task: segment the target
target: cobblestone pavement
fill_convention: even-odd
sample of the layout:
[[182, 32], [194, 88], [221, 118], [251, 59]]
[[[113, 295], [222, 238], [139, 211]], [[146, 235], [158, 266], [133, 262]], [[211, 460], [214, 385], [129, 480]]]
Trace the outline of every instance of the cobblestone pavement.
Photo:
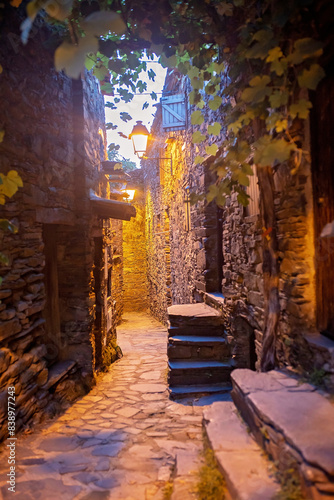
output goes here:
[[120, 499], [125, 500], [162, 500], [171, 478], [175, 484], [171, 500], [188, 500], [196, 498], [193, 490], [196, 477], [191, 471], [198, 469], [200, 459], [198, 455], [202, 448], [202, 407], [188, 402], [179, 403], [169, 400], [166, 383], [167, 374], [166, 329], [159, 323], [145, 314], [133, 314], [126, 315], [126, 320], [118, 329], [118, 340], [125, 356], [111, 366], [110, 370], [90, 393], [75, 403], [60, 417], [38, 428], [32, 434], [19, 436], [17, 443], [17, 474], [16, 493], [9, 492], [6, 483], [8, 470], [6, 449], [1, 456], [1, 490], [3, 498], [31, 500], [84, 500]]

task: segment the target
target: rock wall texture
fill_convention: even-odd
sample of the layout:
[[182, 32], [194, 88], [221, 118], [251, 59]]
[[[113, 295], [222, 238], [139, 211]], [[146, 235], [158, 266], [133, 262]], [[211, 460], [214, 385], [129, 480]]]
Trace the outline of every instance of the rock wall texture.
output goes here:
[[[26, 48], [18, 44], [19, 23], [8, 16], [0, 45], [0, 63], [3, 69], [0, 78], [0, 94], [1, 106], [0, 129], [6, 132], [0, 147], [0, 171], [6, 173], [14, 168], [23, 179], [24, 187], [1, 208], [1, 216], [9, 219], [18, 226], [18, 233], [0, 232], [1, 251], [9, 257], [9, 266], [2, 265], [0, 271], [3, 281], [0, 287], [0, 374], [1, 424], [6, 423], [5, 401], [8, 386], [15, 386], [18, 428], [47, 412], [53, 413], [58, 405], [72, 400], [88, 388], [94, 379], [94, 370], [107, 364], [117, 356], [108, 346], [115, 343], [115, 325], [121, 313], [122, 301], [118, 300], [118, 307], [113, 302], [121, 281], [121, 261], [114, 257], [121, 254], [121, 222], [115, 221], [105, 225], [92, 213], [89, 201], [89, 189], [94, 188], [98, 195], [107, 196], [105, 177], [100, 174], [100, 161], [104, 159], [104, 101], [95, 79], [87, 73], [82, 80], [73, 81], [53, 69], [53, 51], [48, 49], [46, 43], [52, 39], [52, 34], [43, 28], [33, 34]], [[96, 286], [94, 273], [96, 268], [105, 270], [109, 265], [114, 270]], [[102, 300], [104, 305], [99, 334], [97, 309]], [[2, 425], [0, 439], [6, 435], [6, 426]]]
[[[163, 322], [166, 318], [166, 309], [169, 304], [189, 303], [203, 300], [222, 310], [237, 367], [259, 368], [263, 340], [264, 312], [262, 260], [262, 241], [267, 236], [261, 222], [256, 172], [253, 184], [253, 202], [250, 208], [242, 208], [233, 194], [223, 208], [201, 200], [190, 206], [190, 223], [187, 219], [187, 187], [195, 194], [203, 193], [215, 180], [210, 168], [212, 157], [207, 157], [199, 166], [194, 163], [195, 155], [203, 154], [202, 145], [192, 145], [191, 136], [194, 130], [204, 130], [205, 124], [196, 127], [189, 125], [191, 109], [186, 103], [188, 119], [184, 130], [167, 131], [163, 128], [161, 107], [157, 109], [152, 129], [153, 139], [150, 144], [148, 158], [172, 157], [172, 174], [170, 170], [170, 160], [144, 160], [142, 164], [145, 178], [148, 270], [148, 286], [152, 313]], [[281, 164], [274, 175], [275, 189], [275, 211], [278, 229], [280, 272], [280, 315], [277, 348], [278, 363], [310, 371], [328, 364], [328, 359], [318, 352], [316, 361], [305, 334], [315, 331], [316, 299], [315, 292], [315, 275], [316, 269], [311, 165], [306, 155], [297, 173], [292, 176], [289, 165]], [[183, 93], [187, 104], [187, 81], [173, 70], [167, 74], [164, 95]], [[207, 120], [221, 122], [222, 131], [217, 143], [223, 139], [225, 127], [224, 118], [218, 111], [207, 116]], [[306, 129], [298, 131], [305, 151], [310, 151], [310, 138], [307, 124]], [[167, 217], [169, 230], [165, 230]]]
[[147, 310], [148, 306], [147, 289], [146, 245], [145, 244], [145, 208], [142, 200], [140, 199], [133, 203], [136, 208], [136, 218], [132, 218], [129, 222], [123, 222], [123, 279], [124, 301], [124, 311], [142, 311]]

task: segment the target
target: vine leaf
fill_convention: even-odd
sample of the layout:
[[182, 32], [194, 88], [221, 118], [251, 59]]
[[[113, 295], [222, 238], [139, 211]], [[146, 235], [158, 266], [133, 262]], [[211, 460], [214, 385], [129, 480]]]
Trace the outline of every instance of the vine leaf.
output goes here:
[[199, 155], [195, 157], [194, 161], [195, 165], [197, 165], [203, 162], [205, 158], [202, 156]]
[[271, 95], [271, 89], [267, 87], [271, 80], [269, 76], [265, 75], [263, 76], [256, 76], [250, 80], [249, 84], [250, 86], [245, 89], [242, 93], [241, 97], [244, 102], [249, 103], [251, 102], [258, 103], [264, 100], [266, 96]]
[[0, 204], [5, 204], [5, 196], [12, 197], [17, 191], [19, 187], [23, 187], [23, 183], [21, 178], [16, 170], [10, 170], [7, 175], [0, 173], [0, 181], [1, 179], [0, 188]]
[[288, 57], [289, 62], [293, 64], [300, 64], [305, 60], [309, 58], [313, 58], [320, 57], [323, 52], [323, 44], [320, 42], [311, 38], [304, 38], [297, 40], [294, 44], [294, 51]]
[[281, 163], [289, 159], [291, 152], [296, 149], [296, 145], [289, 143], [282, 138], [278, 139], [272, 139], [270, 135], [265, 135], [258, 140], [255, 144], [256, 150], [254, 154], [254, 162], [261, 166], [265, 166], [272, 165], [276, 162]]
[[201, 125], [204, 121], [204, 116], [203, 116], [201, 111], [199, 110], [195, 110], [191, 115], [191, 124], [194, 125]]
[[230, 3], [224, 2], [220, 2], [219, 4], [215, 6], [216, 9], [219, 15], [222, 16], [226, 15], [227, 16], [232, 16], [233, 14], [233, 7]]
[[130, 116], [127, 112], [121, 112], [120, 114], [120, 118], [125, 122], [132, 120], [131, 114]]
[[213, 144], [208, 146], [207, 147], [206, 145], [205, 150], [208, 155], [212, 155], [212, 156], [216, 155], [217, 151], [218, 151], [218, 147], [217, 144]]
[[311, 90], [315, 90], [319, 82], [325, 77], [325, 73], [323, 69], [320, 65], [316, 64], [312, 64], [309, 70], [305, 69], [304, 70], [301, 75], [298, 76], [298, 82], [301, 88], [307, 88]]
[[123, 20], [120, 15], [115, 12], [111, 11], [97, 11], [99, 12], [94, 12], [85, 18], [85, 20], [81, 23], [81, 27], [83, 28], [87, 35], [96, 36], [100, 36], [104, 35], [110, 31], [118, 35], [122, 35], [126, 31], [126, 26]]
[[218, 136], [220, 133], [221, 129], [221, 125], [217, 122], [216, 121], [213, 125], [209, 125], [208, 128], [208, 133], [212, 135]]
[[289, 107], [289, 112], [290, 116], [294, 119], [298, 116], [302, 119], [307, 119], [308, 115], [309, 115], [309, 111], [312, 107], [312, 103], [309, 101], [305, 99], [300, 99], [297, 103], [293, 104]]
[[79, 42], [76, 46], [68, 42], [64, 42], [55, 50], [55, 67], [57, 71], [64, 70], [67, 75], [72, 78], [79, 78], [81, 72], [84, 66], [87, 52], [96, 52], [98, 49], [98, 41], [96, 37], [88, 37], [81, 38]]
[[215, 184], [211, 185], [210, 184], [208, 192], [206, 195], [206, 199], [208, 203], [212, 202], [218, 195], [219, 193], [219, 189], [217, 185]]
[[44, 8], [48, 15], [59, 21], [63, 21], [68, 17], [71, 12], [73, 4], [73, 0], [50, 0], [45, 4]]
[[19, 7], [23, 0], [11, 0], [10, 4], [14, 7]]
[[275, 90], [269, 97], [269, 101], [272, 108], [280, 108], [281, 106], [285, 106], [288, 102], [289, 95], [287, 91], [285, 90]]
[[197, 131], [192, 134], [192, 141], [195, 145], [196, 144], [203, 142], [206, 138], [206, 136], [200, 133], [202, 132], [199, 131]]
[[216, 95], [213, 99], [210, 100], [208, 104], [211, 110], [215, 111], [219, 108], [222, 103], [222, 97]]

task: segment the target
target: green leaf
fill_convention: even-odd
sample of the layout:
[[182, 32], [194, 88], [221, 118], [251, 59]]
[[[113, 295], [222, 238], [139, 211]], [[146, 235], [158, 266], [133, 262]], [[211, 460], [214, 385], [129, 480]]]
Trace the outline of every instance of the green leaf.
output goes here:
[[289, 143], [283, 139], [273, 139], [269, 136], [264, 136], [261, 145], [261, 141], [258, 141], [258, 147], [254, 155], [254, 161], [261, 166], [265, 166], [272, 165], [276, 162], [281, 163], [289, 159], [291, 152], [296, 149], [296, 145]]
[[126, 26], [121, 16], [115, 12], [111, 11], [104, 11], [103, 10], [94, 12], [85, 18], [85, 20], [81, 23], [81, 27], [86, 33], [86, 35], [98, 37], [99, 36], [105, 35], [110, 32], [114, 33], [118, 35], [122, 35], [126, 31]]
[[251, 79], [249, 83], [250, 87], [246, 88], [242, 93], [241, 97], [244, 102], [249, 103], [258, 103], [264, 100], [266, 96], [271, 95], [271, 89], [267, 87], [271, 80], [269, 76], [266, 75], [262, 76], [257, 76]]
[[229, 3], [225, 2], [219, 2], [215, 7], [217, 11], [220, 16], [232, 16], [233, 14], [233, 5]]
[[114, 130], [118, 128], [118, 126], [113, 124], [114, 123], [109, 122], [107, 123], [106, 124], [106, 129], [109, 130]]
[[204, 79], [201, 77], [196, 77], [196, 76], [191, 79], [191, 85], [194, 90], [199, 90], [203, 88], [204, 83]]
[[240, 190], [238, 193], [237, 200], [241, 205], [246, 206], [249, 204], [249, 196], [244, 190]]
[[89, 37], [87, 36], [80, 39], [78, 45], [74, 45], [68, 42], [64, 42], [55, 50], [55, 67], [58, 72], [64, 70], [67, 75], [71, 78], [79, 78], [80, 74], [84, 67], [87, 53], [93, 52], [97, 52], [98, 48], [98, 41], [96, 37]]
[[276, 73], [278, 76], [282, 76], [285, 72], [286, 71], [288, 66], [287, 61], [287, 60], [283, 58], [279, 60], [277, 60], [272, 62], [270, 68], [271, 71]]
[[248, 175], [244, 172], [243, 171], [239, 171], [237, 175], [239, 184], [243, 186], [249, 186], [249, 179]]
[[109, 73], [108, 69], [104, 66], [102, 65], [98, 65], [100, 66], [95, 66], [95, 67], [93, 71], [94, 76], [100, 81], [102, 81], [107, 77], [109, 77]]
[[266, 62], [271, 62], [276, 61], [284, 56], [283, 55], [281, 48], [278, 46], [269, 50], [268, 55], [266, 59]]
[[19, 231], [18, 230], [17, 226], [10, 222], [9, 220], [5, 219], [0, 219], [0, 229], [4, 231], [9, 231], [15, 234]]
[[45, 5], [44, 8], [48, 15], [59, 21], [63, 21], [70, 15], [72, 8], [73, 4], [73, 0], [48, 0]]
[[97, 60], [96, 56], [92, 54], [88, 54], [86, 57], [85, 62], [85, 66], [88, 71], [92, 70], [92, 69], [95, 65], [97, 61]]
[[208, 104], [210, 109], [214, 111], [215, 111], [219, 108], [222, 103], [222, 97], [216, 95], [213, 99], [210, 100]]
[[216, 121], [213, 125], [209, 125], [208, 128], [208, 133], [212, 135], [218, 136], [220, 133], [221, 129], [221, 125], [217, 122]]
[[120, 118], [125, 122], [132, 120], [132, 117], [126, 112], [121, 112], [120, 114]]
[[278, 108], [282, 106], [285, 106], [288, 102], [289, 95], [287, 91], [285, 90], [276, 90], [270, 95], [269, 100], [270, 104], [272, 108]]
[[151, 99], [153, 100], [157, 100], [157, 98], [158, 98], [156, 93], [152, 91], [150, 95]]
[[149, 102], [146, 101], [143, 105], [142, 108], [142, 110], [147, 109], [149, 106]]
[[193, 144], [197, 144], [203, 142], [206, 138], [206, 136], [200, 133], [202, 132], [199, 131], [197, 131], [192, 134], [192, 142]]
[[323, 52], [323, 44], [320, 42], [311, 38], [304, 38], [296, 41], [294, 45], [294, 51], [288, 57], [289, 62], [293, 64], [300, 64], [305, 60], [311, 58], [317, 58], [321, 56]]
[[4, 196], [11, 197], [16, 193], [19, 187], [23, 187], [23, 183], [21, 178], [15, 170], [10, 170], [7, 175], [0, 173], [1, 182], [0, 187], [0, 193], [2, 200], [4, 200]]
[[205, 150], [208, 155], [212, 155], [212, 156], [216, 155], [217, 151], [218, 151], [218, 147], [217, 144], [213, 144], [208, 146], [207, 147], [206, 145]]
[[315, 90], [319, 82], [325, 77], [325, 73], [323, 69], [320, 65], [316, 64], [312, 64], [309, 70], [305, 69], [304, 70], [300, 76], [298, 76], [298, 82], [301, 88], [305, 88], [313, 90]]
[[194, 164], [197, 165], [203, 162], [205, 158], [202, 156], [198, 156], [200, 155], [196, 156], [194, 160]]
[[124, 62], [120, 59], [110, 59], [108, 63], [108, 67], [110, 71], [112, 71], [117, 74], [122, 74], [124, 71]]
[[209, 190], [207, 194], [206, 195], [206, 199], [208, 203], [212, 202], [217, 196], [219, 194], [219, 190], [217, 185], [215, 184], [209, 186]]
[[305, 99], [301, 99], [296, 103], [292, 104], [289, 108], [289, 112], [290, 116], [294, 119], [298, 116], [302, 119], [307, 119], [308, 115], [309, 115], [309, 111], [312, 107], [312, 103], [309, 101]]
[[194, 125], [201, 125], [204, 121], [204, 116], [203, 116], [201, 111], [199, 110], [195, 110], [191, 115], [191, 124]]

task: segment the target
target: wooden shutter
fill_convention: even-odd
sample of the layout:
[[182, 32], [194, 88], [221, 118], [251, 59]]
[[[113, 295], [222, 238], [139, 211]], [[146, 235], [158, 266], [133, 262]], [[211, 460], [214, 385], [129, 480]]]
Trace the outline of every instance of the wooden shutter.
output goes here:
[[181, 130], [186, 128], [186, 115], [185, 94], [177, 94], [166, 97], [161, 98], [162, 110], [162, 126], [165, 131], [170, 131]]
[[250, 196], [249, 204], [246, 208], [246, 214], [250, 216], [257, 215], [258, 215], [260, 211], [259, 208], [259, 193], [258, 178], [256, 170], [256, 168], [252, 167], [254, 174], [254, 175], [249, 177], [249, 181], [250, 183], [248, 187], [246, 189], [247, 194]]

